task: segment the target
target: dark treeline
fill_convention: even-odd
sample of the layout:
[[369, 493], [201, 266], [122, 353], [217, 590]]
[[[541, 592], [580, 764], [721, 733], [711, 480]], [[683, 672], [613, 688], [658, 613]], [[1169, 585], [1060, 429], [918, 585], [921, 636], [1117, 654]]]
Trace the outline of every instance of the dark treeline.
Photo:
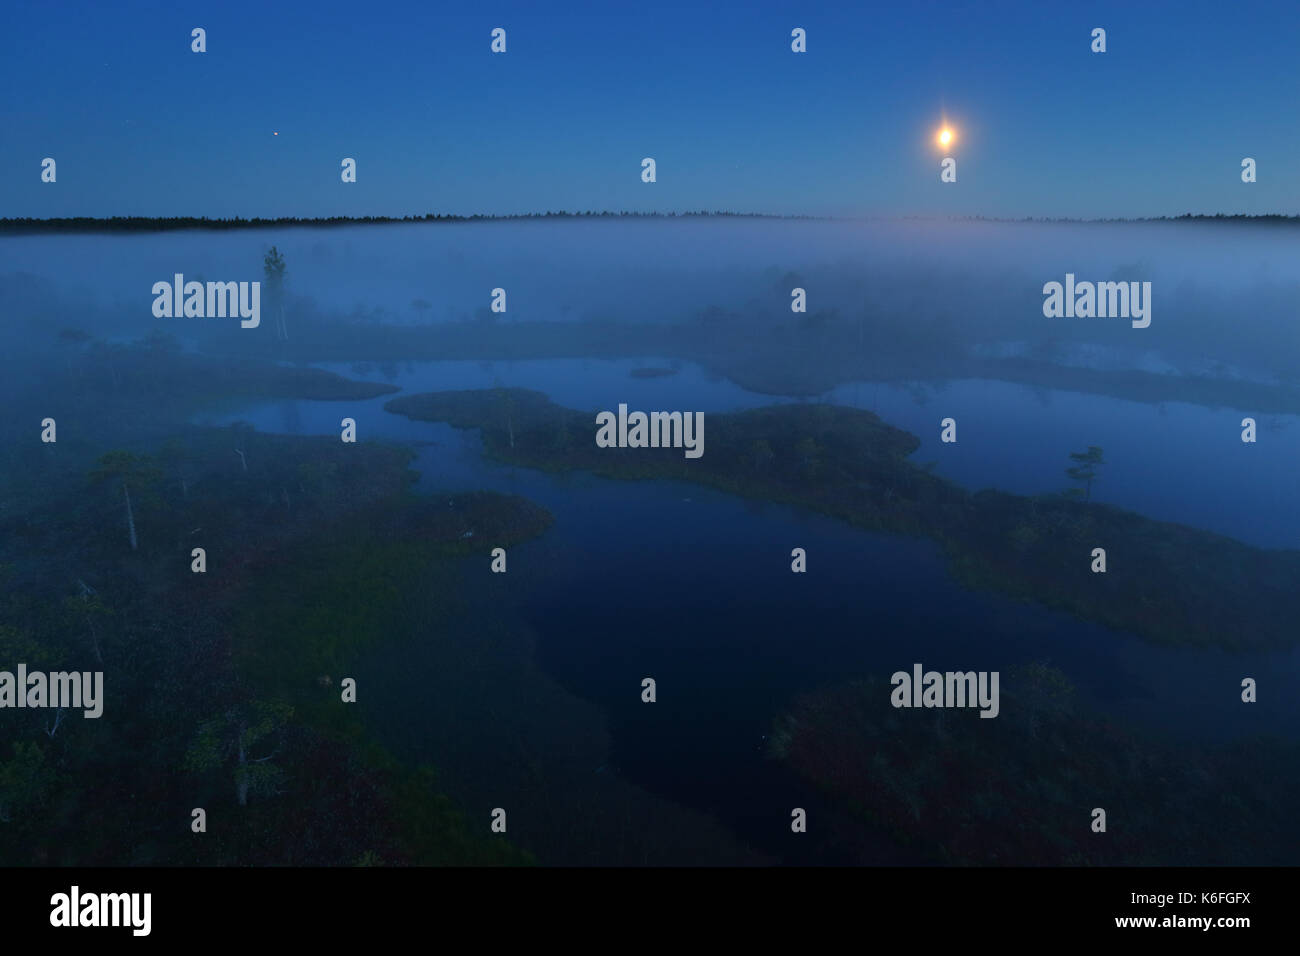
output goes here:
[[1077, 219], [1066, 217], [1039, 218], [1027, 217], [1016, 219], [976, 216], [960, 217], [962, 221], [985, 222], [1060, 223], [1071, 224], [1157, 223], [1179, 223], [1198, 222], [1279, 225], [1300, 225], [1300, 215], [1272, 214], [1255, 215], [1241, 214], [1203, 214], [1185, 213], [1177, 216], [1143, 217], [1132, 218], [1124, 217]]
[[550, 211], [543, 213], [500, 215], [462, 215], [432, 214], [399, 217], [377, 216], [353, 217], [344, 216], [307, 218], [295, 217], [264, 218], [142, 217], [5, 218], [0, 220], [0, 234], [104, 232], [145, 232], [195, 229], [218, 230], [282, 227], [313, 227], [432, 222], [460, 223], [482, 221], [516, 221], [546, 219], [629, 218], [665, 219], [670, 218], [700, 218], [813, 219], [819, 217], [775, 215], [716, 211], [672, 212], [583, 212]]
[[[485, 221], [518, 221], [560, 219], [683, 219], [718, 218], [843, 221], [868, 221], [880, 217], [845, 217], [713, 211], [660, 212], [566, 211], [499, 215], [474, 215], [430, 214], [399, 217], [384, 216], [286, 217], [271, 218], [147, 217], [0, 218], [0, 234], [153, 232], [198, 229], [211, 230], [251, 229], [278, 227], [313, 227], [434, 222], [457, 223]], [[1270, 214], [1264, 215], [1186, 214], [1176, 216], [1086, 219], [1025, 217], [1018, 219], [979, 216], [933, 217], [938, 220], [991, 223], [1099, 223], [1208, 222], [1244, 224], [1300, 225], [1300, 215]], [[908, 216], [907, 220], [931, 218]]]

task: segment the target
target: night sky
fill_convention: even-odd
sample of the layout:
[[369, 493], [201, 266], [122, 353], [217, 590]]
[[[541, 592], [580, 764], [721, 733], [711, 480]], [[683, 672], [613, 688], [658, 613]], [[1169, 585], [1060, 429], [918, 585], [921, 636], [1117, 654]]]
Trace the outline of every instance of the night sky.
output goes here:
[[[1276, 2], [1087, 3], [893, 4], [599, 4], [271, 3], [7, 2], [0, 22], [0, 216], [292, 216], [531, 213], [551, 210], [726, 211], [843, 216], [1139, 217], [1186, 213], [1300, 213], [1300, 3]], [[935, 133], [946, 115], [957, 133], [958, 182], [941, 184]], [[1246, 155], [1258, 160], [1258, 183], [1242, 184], [1239, 165]], [[358, 183], [340, 182], [342, 158], [358, 160]], [[40, 182], [42, 158], [58, 161], [58, 183]], [[507, 30], [507, 53], [490, 53], [492, 28]], [[1107, 29], [1107, 53], [1090, 52], [1092, 28]], [[190, 52], [193, 27], [207, 29], [207, 53]], [[641, 183], [641, 159], [657, 160], [657, 183]], [[808, 53], [790, 52], [794, 27], [807, 30]]]

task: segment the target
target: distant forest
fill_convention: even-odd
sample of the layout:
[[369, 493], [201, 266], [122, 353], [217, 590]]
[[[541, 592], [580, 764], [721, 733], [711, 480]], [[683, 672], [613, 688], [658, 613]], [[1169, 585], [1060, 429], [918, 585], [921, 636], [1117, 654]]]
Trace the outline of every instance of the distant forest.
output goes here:
[[[276, 227], [320, 227], [375, 224], [435, 222], [526, 221], [548, 219], [597, 219], [620, 218], [655, 219], [682, 218], [728, 218], [837, 221], [872, 221], [872, 217], [840, 217], [728, 212], [570, 212], [561, 211], [508, 215], [477, 215], [467, 216], [436, 214], [396, 217], [377, 216], [355, 217], [342, 216], [321, 218], [282, 217], [278, 218], [134, 217], [4, 218], [0, 220], [0, 234], [153, 232], [194, 229], [214, 230], [253, 229]], [[1300, 215], [1209, 215], [1188, 213], [1180, 216], [1130, 219], [1004, 218], [975, 216], [961, 217], [902, 216], [903, 220], [939, 220], [969, 222], [1075, 223], [1116, 223], [1203, 222], [1300, 226]]]
[[487, 221], [515, 221], [547, 219], [630, 218], [710, 218], [716, 217], [770, 219], [818, 219], [812, 216], [791, 216], [722, 212], [645, 213], [629, 212], [567, 212], [562, 211], [509, 215], [476, 215], [468, 216], [433, 214], [398, 217], [383, 216], [302, 218], [296, 217], [265, 218], [151, 217], [118, 217], [104, 218], [82, 217], [37, 219], [33, 218], [0, 218], [0, 234], [63, 232], [144, 232], [195, 229], [219, 230], [282, 227], [321, 227], [378, 224], [437, 222], [457, 223]]

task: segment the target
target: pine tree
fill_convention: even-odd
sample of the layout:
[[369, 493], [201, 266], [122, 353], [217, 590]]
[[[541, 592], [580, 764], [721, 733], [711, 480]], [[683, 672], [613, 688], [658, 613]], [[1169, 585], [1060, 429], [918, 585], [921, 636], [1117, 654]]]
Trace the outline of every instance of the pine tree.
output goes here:
[[277, 338], [288, 339], [284, 316], [283, 297], [284, 281], [286, 274], [286, 265], [283, 255], [273, 245], [264, 256], [264, 272], [273, 307], [278, 308]]
[[1096, 446], [1089, 446], [1087, 451], [1082, 453], [1071, 453], [1070, 458], [1078, 464], [1067, 469], [1066, 474], [1071, 480], [1085, 484], [1083, 489], [1075, 488], [1071, 489], [1066, 493], [1072, 496], [1083, 496], [1086, 500], [1090, 500], [1091, 488], [1092, 484], [1097, 478], [1097, 468], [1105, 463], [1103, 456], [1103, 448]]

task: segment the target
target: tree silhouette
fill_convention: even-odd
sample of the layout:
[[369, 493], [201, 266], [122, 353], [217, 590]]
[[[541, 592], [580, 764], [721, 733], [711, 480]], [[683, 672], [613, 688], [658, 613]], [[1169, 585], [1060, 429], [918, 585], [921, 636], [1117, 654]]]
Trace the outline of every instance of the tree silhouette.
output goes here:
[[283, 731], [293, 715], [292, 707], [282, 702], [257, 700], [231, 708], [221, 715], [205, 721], [199, 728], [186, 754], [186, 767], [193, 772], [205, 772], [232, 767], [237, 803], [246, 807], [250, 793], [267, 795], [278, 792], [278, 785], [282, 778], [282, 771], [271, 762], [281, 751]]
[[277, 338], [288, 339], [284, 316], [283, 299], [284, 280], [286, 275], [286, 265], [283, 255], [273, 245], [264, 256], [264, 272], [272, 303], [278, 310]]
[[1105, 463], [1103, 456], [1103, 449], [1098, 446], [1089, 446], [1086, 452], [1070, 454], [1070, 459], [1078, 463], [1065, 471], [1070, 480], [1083, 483], [1084, 487], [1069, 489], [1066, 494], [1076, 497], [1081, 496], [1090, 501], [1091, 488], [1092, 484], [1097, 478], [1097, 468]]

